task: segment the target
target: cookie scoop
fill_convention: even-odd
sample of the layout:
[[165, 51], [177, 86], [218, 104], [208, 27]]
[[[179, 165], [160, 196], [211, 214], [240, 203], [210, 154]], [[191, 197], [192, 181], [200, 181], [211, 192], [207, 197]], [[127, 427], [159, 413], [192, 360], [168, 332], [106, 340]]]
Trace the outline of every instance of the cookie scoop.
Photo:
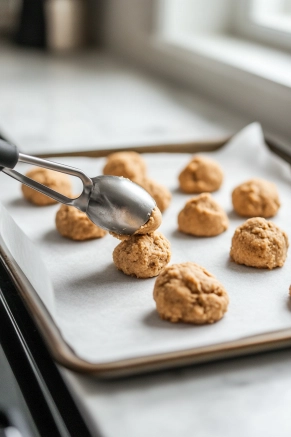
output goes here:
[[[128, 179], [121, 177], [104, 175], [90, 178], [83, 172], [79, 169], [68, 166], [62, 164], [20, 153], [16, 146], [10, 144], [4, 141], [0, 140], [0, 171], [28, 186], [50, 197], [58, 202], [74, 207], [87, 214], [90, 220], [98, 226], [106, 230], [119, 234], [132, 235], [148, 221], [156, 204], [153, 198], [142, 188]], [[79, 197], [72, 199], [21, 174], [13, 169], [19, 161], [78, 177], [83, 182], [83, 190]]]

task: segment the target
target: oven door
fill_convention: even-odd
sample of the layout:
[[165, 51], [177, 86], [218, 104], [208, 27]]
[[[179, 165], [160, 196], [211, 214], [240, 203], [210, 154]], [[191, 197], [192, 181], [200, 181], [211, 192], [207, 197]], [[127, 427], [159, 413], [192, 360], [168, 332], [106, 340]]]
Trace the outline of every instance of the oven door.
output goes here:
[[3, 264], [0, 261], [0, 410], [0, 436], [13, 435], [20, 437], [32, 437], [39, 436], [58, 437], [79, 436], [86, 437], [91, 435], [66, 386], [55, 363], [49, 353], [17, 290]]

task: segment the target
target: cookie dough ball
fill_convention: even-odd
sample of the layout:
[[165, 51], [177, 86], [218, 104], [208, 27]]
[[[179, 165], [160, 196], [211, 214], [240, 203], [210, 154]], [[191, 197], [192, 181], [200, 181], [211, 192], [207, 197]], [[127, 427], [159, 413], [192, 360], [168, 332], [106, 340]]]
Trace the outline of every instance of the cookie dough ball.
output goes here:
[[148, 221], [135, 232], [135, 234], [145, 234], [154, 232], [161, 224], [162, 220], [162, 216], [160, 211], [158, 207], [155, 207], [152, 212], [150, 217]]
[[192, 262], [187, 262], [180, 264], [175, 264], [166, 267], [156, 280], [154, 288], [154, 298], [157, 310], [161, 318], [174, 322], [183, 322], [197, 324], [206, 324], [213, 323], [221, 319], [227, 310], [229, 301], [228, 295], [222, 284], [210, 273], [204, 268]]
[[96, 225], [88, 218], [86, 214], [78, 210], [74, 207], [63, 205], [62, 204], [56, 215], [56, 227], [59, 233], [64, 237], [74, 240], [80, 241], [104, 237], [107, 233], [106, 231]]
[[172, 196], [169, 190], [163, 185], [151, 179], [146, 178], [141, 181], [137, 183], [143, 188], [152, 196], [156, 203], [160, 211], [163, 212], [167, 209], [171, 201]]
[[219, 235], [227, 229], [229, 224], [227, 215], [216, 201], [212, 197], [209, 193], [202, 193], [202, 194], [189, 200], [178, 216], [178, 226], [180, 231], [190, 235], [208, 237]]
[[[56, 191], [68, 197], [72, 197], [72, 185], [70, 180], [68, 176], [62, 173], [56, 172], [48, 169], [36, 167], [27, 172], [26, 176]], [[36, 205], [41, 206], [55, 204], [58, 202], [53, 199], [23, 184], [22, 187], [23, 196], [30, 202]]]
[[247, 220], [247, 221], [237, 228], [232, 239], [232, 244], [230, 254], [231, 258], [238, 264], [260, 268], [272, 269], [276, 267], [282, 267], [286, 259], [288, 246], [289, 246], [287, 234], [272, 222], [259, 217], [255, 217]]
[[113, 258], [114, 263], [119, 270], [128, 275], [135, 276], [138, 278], [150, 278], [158, 275], [165, 266], [169, 263], [171, 255], [170, 243], [161, 233], [155, 232], [150, 234], [140, 235], [133, 235], [127, 240], [123, 241], [114, 249]]
[[232, 201], [234, 209], [238, 214], [244, 217], [264, 217], [266, 218], [274, 216], [277, 212], [280, 206], [279, 195], [276, 186], [272, 183], [263, 179], [255, 178], [244, 183], [235, 188], [232, 194]]
[[189, 163], [182, 171], [179, 176], [180, 189], [184, 192], [189, 194], [194, 193], [211, 192], [215, 191], [219, 189], [222, 183], [223, 179], [223, 172], [219, 164], [215, 161], [211, 159], [200, 156], [195, 156]]
[[105, 175], [109, 175], [122, 176], [131, 180], [135, 182], [143, 179], [146, 175], [146, 164], [141, 155], [135, 152], [132, 151], [128, 152], [118, 152], [108, 155], [106, 165], [104, 166], [103, 173]]
[[[162, 220], [162, 216], [160, 210], [156, 207], [155, 207], [152, 212], [150, 217], [148, 221], [135, 232], [134, 235], [141, 234], [145, 234], [154, 232], [161, 224]], [[112, 232], [109, 233], [114, 237], [117, 238], [122, 241], [124, 240], [128, 240], [131, 236], [132, 235], [122, 235]]]

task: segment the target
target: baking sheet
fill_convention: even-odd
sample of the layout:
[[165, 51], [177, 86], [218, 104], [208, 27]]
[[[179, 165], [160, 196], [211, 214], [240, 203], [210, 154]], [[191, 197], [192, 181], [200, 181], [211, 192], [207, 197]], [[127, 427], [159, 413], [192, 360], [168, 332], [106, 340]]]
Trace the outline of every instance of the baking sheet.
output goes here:
[[[209, 155], [220, 162], [225, 172], [225, 180], [221, 189], [212, 195], [226, 210], [230, 219], [230, 226], [227, 232], [214, 238], [197, 238], [180, 234], [177, 230], [177, 214], [191, 196], [179, 193], [177, 186], [177, 176], [191, 156], [184, 154], [148, 154], [144, 156], [148, 164], [150, 176], [167, 185], [173, 193], [173, 202], [165, 213], [161, 230], [171, 242], [173, 252], [171, 263], [193, 261], [205, 267], [223, 283], [230, 296], [229, 310], [224, 319], [214, 325], [198, 326], [175, 324], [160, 320], [156, 312], [152, 294], [155, 279], [141, 280], [126, 276], [116, 270], [112, 262], [112, 252], [118, 241], [109, 236], [103, 239], [80, 243], [66, 240], [59, 236], [54, 227], [54, 219], [58, 206], [39, 208], [28, 204], [21, 197], [18, 183], [1, 174], [0, 179], [1, 200], [24, 232], [36, 243], [53, 283], [55, 306], [55, 320], [64, 338], [79, 357], [89, 362], [99, 364], [132, 358], [142, 357], [218, 344], [269, 332], [291, 328], [291, 309], [288, 296], [288, 289], [291, 282], [290, 266], [291, 258], [288, 258], [283, 268], [271, 271], [259, 270], [237, 265], [229, 261], [229, 248], [234, 229], [244, 221], [232, 212], [230, 191], [239, 183], [254, 176], [264, 177], [275, 182], [279, 190], [282, 206], [273, 221], [290, 234], [290, 185], [291, 179], [289, 165], [270, 153], [263, 144], [263, 136], [259, 125], [254, 124], [241, 131], [226, 147]], [[73, 158], [57, 159], [62, 162], [81, 168], [90, 176], [99, 175], [104, 164], [104, 159]]]

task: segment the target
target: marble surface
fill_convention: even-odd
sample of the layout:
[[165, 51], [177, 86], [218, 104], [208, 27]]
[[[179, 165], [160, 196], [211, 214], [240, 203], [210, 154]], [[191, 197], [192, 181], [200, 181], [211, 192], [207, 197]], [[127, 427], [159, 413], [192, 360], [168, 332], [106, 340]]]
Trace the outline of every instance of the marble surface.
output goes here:
[[[138, 71], [107, 55], [90, 52], [67, 58], [51, 57], [36, 51], [26, 51], [2, 45], [0, 49], [0, 130], [20, 146], [25, 153], [41, 153], [161, 143], [172, 143], [220, 137], [235, 132], [253, 120], [248, 120], [214, 103]], [[101, 381], [60, 368], [70, 389], [92, 430], [92, 435], [101, 435], [105, 437], [162, 437], [187, 436], [212, 437], [286, 437], [291, 435], [290, 407], [291, 401], [291, 351], [286, 351], [199, 366], [117, 381]]]
[[178, 437], [289, 437], [291, 433], [290, 408], [291, 402], [291, 350], [271, 353], [263, 355], [206, 364], [182, 370], [171, 371], [116, 381], [101, 382], [89, 377], [78, 375], [63, 369], [63, 373], [80, 408], [91, 427], [92, 434], [107, 437]]
[[252, 120], [245, 119], [215, 103], [209, 101], [184, 89], [172, 86], [161, 80], [145, 74], [107, 55], [93, 51], [65, 57], [54, 56], [31, 50], [25, 50], [0, 44], [0, 130], [26, 153], [51, 153], [155, 144], [168, 144], [218, 138], [234, 133]]

